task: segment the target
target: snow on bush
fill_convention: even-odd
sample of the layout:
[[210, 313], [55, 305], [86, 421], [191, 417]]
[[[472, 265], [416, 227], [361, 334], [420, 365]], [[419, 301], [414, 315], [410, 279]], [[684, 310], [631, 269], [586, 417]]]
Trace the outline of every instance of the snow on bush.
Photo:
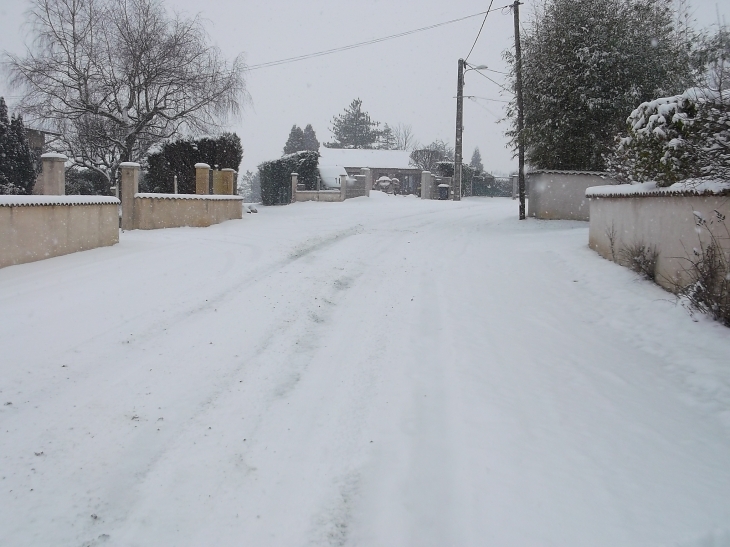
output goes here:
[[707, 177], [730, 180], [730, 91], [717, 91], [707, 88], [692, 88], [679, 95], [661, 98], [642, 103], [627, 119], [628, 134], [620, 137], [615, 153], [608, 160], [610, 168], [617, 178], [625, 182], [657, 181], [658, 186], [668, 186], [676, 182], [690, 178]]

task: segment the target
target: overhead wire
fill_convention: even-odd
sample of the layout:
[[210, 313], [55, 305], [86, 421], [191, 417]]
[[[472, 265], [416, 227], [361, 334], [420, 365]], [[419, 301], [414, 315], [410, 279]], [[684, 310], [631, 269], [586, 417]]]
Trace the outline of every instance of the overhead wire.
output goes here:
[[448, 25], [483, 15], [487, 16], [490, 11], [496, 11], [505, 7], [491, 9], [491, 2], [490, 9], [463, 17], [395, 34], [366, 41], [303, 55], [286, 58], [274, 61], [266, 62], [248, 66], [246, 70], [251, 71], [310, 59], [366, 46], [402, 37]]
[[475, 69], [473, 69], [475, 73], [476, 72], [488, 80], [496, 85], [504, 91], [510, 94], [513, 94], [513, 92], [505, 87], [501, 84], [495, 80], [484, 74], [479, 70]]
[[491, 10], [494, 0], [491, 0], [487, 12], [486, 12], [481, 26], [472, 46], [468, 54], [465, 59], [465, 62], [468, 61], [469, 57], [473, 51], [484, 27], [484, 25]]

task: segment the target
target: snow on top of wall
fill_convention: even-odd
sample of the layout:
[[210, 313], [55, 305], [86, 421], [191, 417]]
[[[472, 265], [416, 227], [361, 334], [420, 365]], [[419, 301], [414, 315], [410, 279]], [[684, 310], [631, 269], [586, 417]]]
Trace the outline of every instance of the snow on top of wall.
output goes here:
[[54, 159], [64, 161], [64, 162], [68, 160], [67, 156], [63, 154], [54, 152], [49, 152], [41, 155], [41, 159]]
[[320, 157], [319, 164], [323, 166], [335, 166], [369, 168], [387, 168], [406, 169], [411, 168], [410, 163], [410, 159], [408, 151], [402, 150], [382, 150], [360, 149], [334, 149], [324, 147], [320, 149]]
[[552, 174], [575, 175], [589, 175], [598, 176], [606, 178], [610, 178], [609, 174], [605, 172], [584, 171], [566, 170], [542, 169], [532, 170], [526, 173], [526, 175], [537, 174]]
[[0, 198], [0, 207], [37, 206], [45, 206], [60, 205], [64, 206], [85, 205], [112, 204], [115, 205], [121, 203], [116, 197], [100, 196], [68, 195], [2, 195]]
[[219, 194], [215, 195], [199, 194], [174, 194], [152, 193], [136, 193], [134, 198], [159, 199], [175, 199], [208, 200], [243, 200], [242, 196], [236, 195], [223, 195]]
[[667, 187], [658, 187], [656, 182], [589, 187], [586, 191], [586, 197], [640, 197], [663, 196], [689, 196], [712, 195], [730, 195], [730, 181], [698, 179], [690, 179], [685, 181], [676, 183]]

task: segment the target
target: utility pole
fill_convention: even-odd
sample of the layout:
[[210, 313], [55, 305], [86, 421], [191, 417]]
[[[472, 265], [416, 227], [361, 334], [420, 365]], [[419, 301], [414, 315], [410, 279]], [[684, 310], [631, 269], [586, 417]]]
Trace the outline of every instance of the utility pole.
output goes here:
[[453, 201], [460, 201], [461, 193], [462, 169], [462, 143], [463, 121], [463, 97], [464, 75], [464, 69], [465, 61], [459, 58], [458, 65], [457, 98], [456, 125], [455, 152], [454, 174], [453, 183]]
[[516, 68], [516, 87], [518, 138], [518, 167], [519, 203], [519, 220], [525, 220], [525, 176], [524, 171], [525, 153], [523, 133], [524, 125], [522, 87], [522, 65], [520, 35], [519, 22], [519, 8], [520, 2], [516, 0], [513, 5], [514, 21], [515, 48]]

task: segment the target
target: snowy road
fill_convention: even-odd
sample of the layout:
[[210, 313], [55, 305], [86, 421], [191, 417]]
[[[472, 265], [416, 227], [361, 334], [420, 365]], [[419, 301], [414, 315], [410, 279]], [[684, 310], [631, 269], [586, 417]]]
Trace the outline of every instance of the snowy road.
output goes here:
[[117, 246], [0, 270], [0, 546], [293, 546], [316, 545], [405, 546], [729, 546], [730, 542], [730, 339], [728, 330], [702, 318], [696, 323], [665, 292], [588, 250], [586, 223], [516, 221], [516, 202], [503, 199], [469, 199], [454, 204], [375, 194], [340, 204], [310, 203], [274, 208], [211, 228], [123, 233]]

